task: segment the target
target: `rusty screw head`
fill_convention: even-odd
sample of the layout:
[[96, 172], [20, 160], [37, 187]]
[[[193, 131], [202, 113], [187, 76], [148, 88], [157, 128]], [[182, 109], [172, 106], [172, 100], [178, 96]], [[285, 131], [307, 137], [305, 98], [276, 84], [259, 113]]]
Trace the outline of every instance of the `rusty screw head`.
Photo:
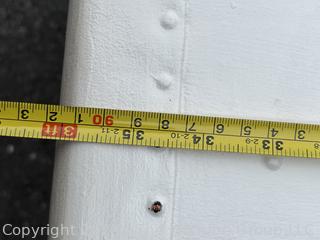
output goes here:
[[162, 205], [161, 202], [157, 201], [155, 201], [148, 209], [153, 212], [155, 213], [159, 213], [162, 209]]

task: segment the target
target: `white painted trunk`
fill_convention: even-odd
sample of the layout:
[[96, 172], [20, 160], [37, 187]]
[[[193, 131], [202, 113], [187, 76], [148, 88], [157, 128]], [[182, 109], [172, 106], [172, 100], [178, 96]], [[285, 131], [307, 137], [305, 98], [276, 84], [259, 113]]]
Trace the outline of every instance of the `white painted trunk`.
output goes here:
[[[62, 91], [62, 104], [154, 111], [310, 122], [320, 123], [320, 2], [316, 0], [197, 0], [71, 0]], [[217, 239], [260, 239], [318, 239], [320, 232], [320, 161], [301, 159], [276, 159], [250, 155], [174, 150], [161, 150], [152, 148], [64, 142], [58, 144], [57, 149], [51, 212], [51, 225], [75, 225], [78, 235], [61, 237], [61, 239]], [[159, 214], [151, 214], [147, 207], [156, 200], [163, 202], [163, 211]]]

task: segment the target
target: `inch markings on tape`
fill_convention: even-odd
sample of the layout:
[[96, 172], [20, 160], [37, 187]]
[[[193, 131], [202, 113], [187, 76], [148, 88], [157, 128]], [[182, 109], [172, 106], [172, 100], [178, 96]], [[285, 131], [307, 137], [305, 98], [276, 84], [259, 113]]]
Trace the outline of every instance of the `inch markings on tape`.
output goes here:
[[310, 124], [267, 121], [190, 115], [107, 109], [29, 103], [0, 101], [0, 136], [61, 140], [115, 144], [135, 145], [157, 147], [243, 153], [295, 157], [320, 158], [320, 125]]

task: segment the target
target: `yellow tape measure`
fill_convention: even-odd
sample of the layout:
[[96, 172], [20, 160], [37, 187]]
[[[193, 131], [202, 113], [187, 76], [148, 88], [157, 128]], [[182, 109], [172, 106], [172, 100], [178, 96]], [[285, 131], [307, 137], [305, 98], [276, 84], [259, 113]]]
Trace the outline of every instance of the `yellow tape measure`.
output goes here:
[[320, 158], [320, 125], [279, 122], [202, 116], [134, 111], [105, 109], [67, 106], [0, 101], [0, 136], [77, 141], [114, 144], [120, 144], [172, 148], [232, 152], [281, 156], [316, 158]]

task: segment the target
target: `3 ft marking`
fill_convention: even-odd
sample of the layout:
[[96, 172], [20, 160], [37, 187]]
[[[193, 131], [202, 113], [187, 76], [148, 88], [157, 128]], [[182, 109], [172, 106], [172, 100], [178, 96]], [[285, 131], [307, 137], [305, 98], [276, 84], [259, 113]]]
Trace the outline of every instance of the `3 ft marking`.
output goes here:
[[75, 124], [71, 124], [55, 123], [47, 122], [43, 124], [42, 131], [42, 136], [45, 137], [62, 138], [66, 138], [75, 139], [77, 136], [77, 125]]

